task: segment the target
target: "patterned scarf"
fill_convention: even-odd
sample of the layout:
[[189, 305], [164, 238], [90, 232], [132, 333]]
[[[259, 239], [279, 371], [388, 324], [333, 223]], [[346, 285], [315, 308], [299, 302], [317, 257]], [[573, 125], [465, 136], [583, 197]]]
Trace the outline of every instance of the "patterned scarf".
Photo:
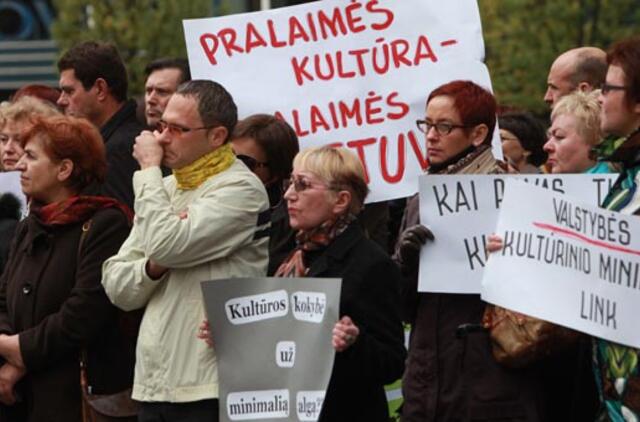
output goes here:
[[317, 251], [325, 248], [332, 243], [335, 238], [345, 231], [348, 227], [357, 218], [352, 214], [345, 214], [337, 218], [326, 221], [317, 227], [307, 231], [302, 230], [297, 233], [296, 238], [297, 246], [279, 267], [275, 274], [275, 277], [305, 277], [310, 269], [305, 264], [305, 252]]
[[192, 190], [197, 188], [204, 182], [211, 177], [229, 168], [236, 159], [230, 144], [228, 143], [201, 157], [192, 163], [182, 168], [173, 170], [173, 173], [177, 181], [178, 188], [182, 190]]
[[62, 226], [87, 221], [99, 210], [109, 208], [116, 208], [122, 211], [127, 217], [130, 225], [133, 218], [133, 213], [127, 206], [114, 199], [100, 196], [73, 196], [65, 200], [41, 206], [33, 202], [30, 211], [44, 226]]

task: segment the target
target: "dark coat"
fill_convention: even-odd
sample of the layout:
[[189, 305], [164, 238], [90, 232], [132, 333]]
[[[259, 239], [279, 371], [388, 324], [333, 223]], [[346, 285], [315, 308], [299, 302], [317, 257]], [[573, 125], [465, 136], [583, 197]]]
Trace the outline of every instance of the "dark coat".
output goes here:
[[360, 334], [354, 344], [343, 352], [336, 354], [332, 373], [320, 418], [324, 422], [356, 421], [385, 422], [389, 420], [387, 402], [383, 386], [396, 380], [402, 375], [406, 353], [404, 346], [404, 335], [399, 312], [399, 284], [400, 274], [396, 266], [380, 248], [365, 237], [357, 224], [353, 224], [321, 252], [310, 256], [309, 277], [342, 278], [340, 306], [340, 318], [347, 314], [360, 329]]
[[18, 199], [13, 195], [9, 193], [0, 195], [0, 275], [2, 274], [9, 252], [9, 247], [21, 214], [21, 205]]
[[79, 353], [82, 347], [87, 349], [89, 381], [94, 393], [111, 393], [123, 390], [132, 385], [135, 338], [125, 338], [120, 329], [120, 311], [111, 304], [101, 285], [101, 266], [105, 260], [116, 253], [130, 231], [127, 219], [121, 211], [114, 209], [103, 209], [94, 215], [80, 252], [78, 249], [83, 223], [52, 227], [43, 226], [33, 215], [19, 223], [11, 249], [7, 269], [0, 280], [0, 332], [8, 334], [19, 333], [20, 348], [27, 372], [16, 388], [23, 401], [7, 410], [15, 415], [6, 420], [71, 422], [80, 420]]
[[143, 125], [136, 119], [136, 101], [131, 99], [124, 103], [122, 107], [101, 127], [100, 131], [105, 143], [107, 166], [106, 178], [102, 191], [104, 195], [114, 198], [124, 203], [133, 210], [134, 195], [132, 184], [133, 173], [139, 169], [138, 162], [132, 157], [134, 141], [143, 129]]
[[[405, 283], [403, 287], [404, 312], [406, 321], [412, 324], [407, 369], [403, 378], [403, 401], [402, 422], [524, 421], [531, 422], [546, 421], [543, 381], [536, 367], [520, 370], [511, 370], [499, 365], [492, 356], [488, 333], [480, 328], [485, 304], [478, 295], [422, 293], [417, 292], [417, 268], [405, 270]], [[490, 152], [475, 151], [462, 158], [454, 165], [448, 168], [448, 173], [472, 173], [481, 174], [502, 172], [497, 165], [485, 156]], [[418, 195], [408, 201], [400, 231], [419, 223]], [[464, 324], [473, 324], [474, 329], [466, 331], [458, 328]], [[400, 260], [397, 253], [395, 259]]]
[[294, 230], [290, 226], [286, 200], [282, 199], [282, 194], [280, 194], [279, 202], [271, 208], [271, 221], [269, 243], [269, 253], [268, 276], [273, 276], [282, 263], [296, 246]]

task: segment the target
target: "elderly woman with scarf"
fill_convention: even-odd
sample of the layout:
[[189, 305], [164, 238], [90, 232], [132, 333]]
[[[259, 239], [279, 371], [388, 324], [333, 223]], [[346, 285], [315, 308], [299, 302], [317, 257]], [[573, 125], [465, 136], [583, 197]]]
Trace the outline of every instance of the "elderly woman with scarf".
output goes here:
[[342, 278], [340, 317], [333, 330], [332, 342], [337, 353], [319, 421], [354, 421], [359, 420], [372, 422], [389, 420], [386, 397], [383, 386], [399, 378], [403, 372], [405, 355], [403, 330], [399, 312], [399, 272], [389, 257], [375, 244], [366, 238], [355, 220], [362, 208], [368, 190], [364, 177], [364, 171], [358, 158], [346, 149], [325, 147], [306, 149], [296, 156], [290, 181], [284, 192], [291, 226], [296, 232], [297, 246], [276, 272], [277, 277], [330, 277]]
[[[384, 386], [396, 380], [402, 375], [406, 354], [400, 312], [399, 284], [401, 275], [395, 264], [376, 243], [366, 238], [357, 220], [368, 191], [361, 162], [353, 153], [343, 148], [308, 148], [295, 156], [291, 178], [286, 180], [283, 187], [291, 228], [296, 231], [296, 247], [275, 272], [275, 277], [296, 277], [341, 278], [340, 319], [334, 326], [331, 341], [337, 353], [319, 421], [323, 422], [346, 421], [389, 422], [389, 415]], [[197, 336], [212, 346], [208, 321], [203, 321]]]
[[17, 164], [24, 194], [31, 198], [31, 214], [18, 225], [5, 270], [0, 280], [0, 355], [3, 361], [0, 371], [0, 395], [5, 421], [81, 421], [80, 354], [84, 352], [88, 369], [88, 382], [94, 394], [107, 394], [123, 390], [131, 385], [133, 373], [133, 350], [121, 334], [117, 309], [111, 304], [101, 285], [101, 268], [103, 261], [115, 253], [128, 235], [131, 211], [113, 199], [88, 194], [91, 186], [104, 180], [106, 168], [104, 146], [98, 131], [83, 119], [60, 117], [34, 117], [28, 131], [20, 136], [23, 153]]

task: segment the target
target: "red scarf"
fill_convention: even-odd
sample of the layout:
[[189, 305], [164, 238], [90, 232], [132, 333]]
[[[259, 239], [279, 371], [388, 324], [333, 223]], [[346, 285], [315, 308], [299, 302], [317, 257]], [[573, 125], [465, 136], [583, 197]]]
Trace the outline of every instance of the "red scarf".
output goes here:
[[346, 230], [350, 223], [355, 220], [355, 216], [348, 214], [335, 219], [329, 220], [319, 226], [308, 231], [299, 231], [296, 236], [297, 247], [290, 254], [280, 266], [274, 276], [277, 277], [305, 277], [309, 271], [304, 262], [305, 252], [316, 251], [327, 247], [335, 238]]
[[133, 218], [133, 213], [127, 206], [114, 199], [100, 196], [73, 196], [65, 200], [41, 206], [32, 203], [31, 211], [40, 222], [47, 226], [60, 226], [87, 221], [99, 210], [109, 208], [115, 208], [121, 210], [126, 216], [130, 225]]

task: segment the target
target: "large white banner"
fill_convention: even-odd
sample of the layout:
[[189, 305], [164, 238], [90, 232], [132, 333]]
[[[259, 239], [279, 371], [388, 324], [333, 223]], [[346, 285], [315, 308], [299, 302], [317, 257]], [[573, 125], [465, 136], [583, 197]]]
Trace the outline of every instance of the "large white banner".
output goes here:
[[[216, 80], [228, 89], [238, 104], [241, 118], [256, 113], [276, 113], [293, 126], [303, 148], [328, 144], [347, 147], [356, 152], [364, 164], [371, 191], [368, 201], [372, 202], [408, 196], [417, 191], [417, 177], [427, 165], [424, 135], [416, 128], [415, 119], [423, 119], [426, 99], [430, 91], [442, 84], [455, 79], [472, 80], [491, 90], [490, 76], [484, 63], [484, 47], [479, 10], [475, 0], [459, 0], [448, 2], [433, 0], [375, 0], [363, 1], [326, 0], [303, 5], [266, 11], [215, 18], [184, 20], [184, 29], [192, 78]], [[501, 157], [498, 139], [496, 156]]]
[[20, 178], [21, 173], [17, 171], [11, 172], [0, 172], [0, 196], [6, 193], [14, 195], [18, 199], [22, 205], [22, 214], [26, 214], [26, 199], [21, 189]]
[[554, 193], [516, 182], [508, 182], [496, 232], [503, 238], [504, 246], [502, 251], [492, 254], [484, 273], [482, 288], [482, 299], [509, 309], [546, 320], [615, 342], [640, 348], [640, 333], [637, 323], [640, 298], [640, 218], [597, 208]]
[[511, 179], [525, 180], [554, 192], [580, 198], [586, 203], [596, 206], [600, 204], [618, 175], [605, 175], [561, 174], [563, 175], [425, 175], [420, 178], [420, 222], [432, 230], [435, 240], [426, 244], [421, 250], [418, 291], [427, 292], [462, 293], [480, 293], [480, 286], [487, 257], [486, 252], [487, 236], [495, 231], [499, 211], [503, 197], [505, 181]]

